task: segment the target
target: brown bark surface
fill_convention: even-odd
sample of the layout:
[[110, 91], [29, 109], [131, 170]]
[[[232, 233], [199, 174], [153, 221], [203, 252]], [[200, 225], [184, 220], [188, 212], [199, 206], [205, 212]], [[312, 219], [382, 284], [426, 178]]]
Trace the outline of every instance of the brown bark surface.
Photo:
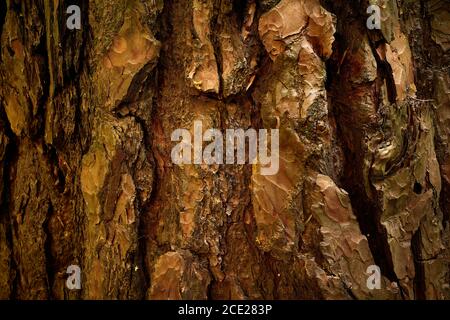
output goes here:
[[[0, 299], [450, 299], [450, 0], [320, 0], [93, 0], [89, 1], [43, 0], [0, 0]], [[178, 128], [192, 129], [195, 120], [202, 120], [203, 128], [236, 129], [280, 129], [280, 167], [277, 175], [263, 176], [257, 165], [174, 165], [171, 160], [171, 133]], [[382, 7], [381, 30], [368, 30], [366, 8], [372, 3]], [[66, 268], [78, 264], [82, 272], [82, 290], [68, 290]], [[81, 7], [81, 30], [68, 30], [66, 8], [74, 3]], [[366, 286], [368, 266], [379, 265], [382, 274], [381, 289], [371, 290]]]

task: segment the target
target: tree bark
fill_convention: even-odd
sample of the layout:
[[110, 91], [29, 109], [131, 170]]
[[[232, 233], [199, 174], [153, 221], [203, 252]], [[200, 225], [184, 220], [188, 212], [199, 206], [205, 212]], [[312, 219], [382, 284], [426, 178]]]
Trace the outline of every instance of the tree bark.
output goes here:
[[[44, 0], [1, 0], [0, 100], [0, 299], [450, 299], [450, 278], [450, 0], [343, 1], [313, 0], [93, 0], [89, 1]], [[171, 159], [171, 132], [180, 128], [191, 130], [198, 119], [205, 129], [280, 129], [279, 172], [271, 176], [261, 175], [259, 164], [229, 165], [175, 165]], [[66, 285], [67, 267], [74, 264], [81, 267], [81, 290], [70, 290]], [[366, 25], [368, 7], [373, 3], [381, 8], [381, 29], [370, 30]], [[81, 29], [68, 29], [66, 8], [75, 4], [81, 8]], [[367, 268], [376, 264], [382, 273], [380, 289], [369, 289]]]

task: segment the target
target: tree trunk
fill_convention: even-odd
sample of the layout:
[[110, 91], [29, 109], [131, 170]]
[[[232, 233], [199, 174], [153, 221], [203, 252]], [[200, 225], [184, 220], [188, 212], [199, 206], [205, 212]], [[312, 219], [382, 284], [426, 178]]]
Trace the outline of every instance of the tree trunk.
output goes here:
[[[88, 1], [1, 0], [0, 171], [0, 299], [450, 299], [450, 233], [450, 0], [345, 1], [293, 0], [94, 0]], [[203, 129], [279, 129], [279, 171], [274, 175], [262, 175], [259, 164], [177, 165], [171, 160], [173, 130], [184, 128], [193, 131], [195, 121], [201, 121]], [[370, 29], [366, 24], [370, 3], [381, 7], [381, 29]], [[65, 284], [71, 264], [81, 268], [81, 290], [72, 290]], [[81, 8], [81, 29], [71, 29], [66, 22], [72, 16], [65, 11], [72, 4]], [[368, 286], [371, 265], [381, 269], [380, 289]]]

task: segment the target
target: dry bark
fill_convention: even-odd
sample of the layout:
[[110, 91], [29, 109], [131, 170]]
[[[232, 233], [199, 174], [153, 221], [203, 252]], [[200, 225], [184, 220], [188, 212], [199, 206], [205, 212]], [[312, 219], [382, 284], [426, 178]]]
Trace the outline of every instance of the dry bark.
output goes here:
[[[450, 299], [450, 261], [450, 0], [339, 1], [317, 0], [94, 0], [88, 1], [2, 0], [0, 14], [1, 39], [0, 54], [0, 299]], [[195, 120], [202, 120], [204, 128], [278, 128], [280, 133], [280, 169], [275, 176], [260, 175], [257, 165], [174, 165], [171, 160], [171, 133], [178, 128], [192, 129]], [[82, 272], [82, 290], [69, 290], [66, 286], [67, 266], [80, 265]], [[368, 30], [366, 8], [375, 3], [382, 8], [381, 30]], [[68, 30], [66, 8], [77, 3], [82, 11], [82, 29]], [[369, 265], [379, 265], [382, 273], [382, 289], [370, 290], [366, 284]]]

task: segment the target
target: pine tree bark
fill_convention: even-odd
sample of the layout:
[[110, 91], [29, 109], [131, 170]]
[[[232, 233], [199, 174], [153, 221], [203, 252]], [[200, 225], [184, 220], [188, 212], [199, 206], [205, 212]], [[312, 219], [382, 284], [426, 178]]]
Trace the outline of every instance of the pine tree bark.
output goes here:
[[[313, 0], [94, 0], [88, 1], [2, 0], [0, 14], [1, 39], [0, 54], [0, 299], [450, 299], [450, 261], [450, 0], [343, 1]], [[280, 167], [277, 175], [265, 176], [258, 172], [258, 165], [174, 165], [171, 160], [171, 133], [178, 128], [192, 129], [195, 120], [201, 120], [204, 128], [234, 129], [263, 128], [280, 130]], [[377, 3], [382, 9], [381, 29], [369, 30], [366, 25], [368, 5]], [[75, 4], [81, 8], [81, 30], [67, 29], [67, 6]], [[67, 266], [80, 265], [82, 290], [67, 289]], [[367, 287], [367, 267], [379, 265], [382, 275], [380, 290]]]

